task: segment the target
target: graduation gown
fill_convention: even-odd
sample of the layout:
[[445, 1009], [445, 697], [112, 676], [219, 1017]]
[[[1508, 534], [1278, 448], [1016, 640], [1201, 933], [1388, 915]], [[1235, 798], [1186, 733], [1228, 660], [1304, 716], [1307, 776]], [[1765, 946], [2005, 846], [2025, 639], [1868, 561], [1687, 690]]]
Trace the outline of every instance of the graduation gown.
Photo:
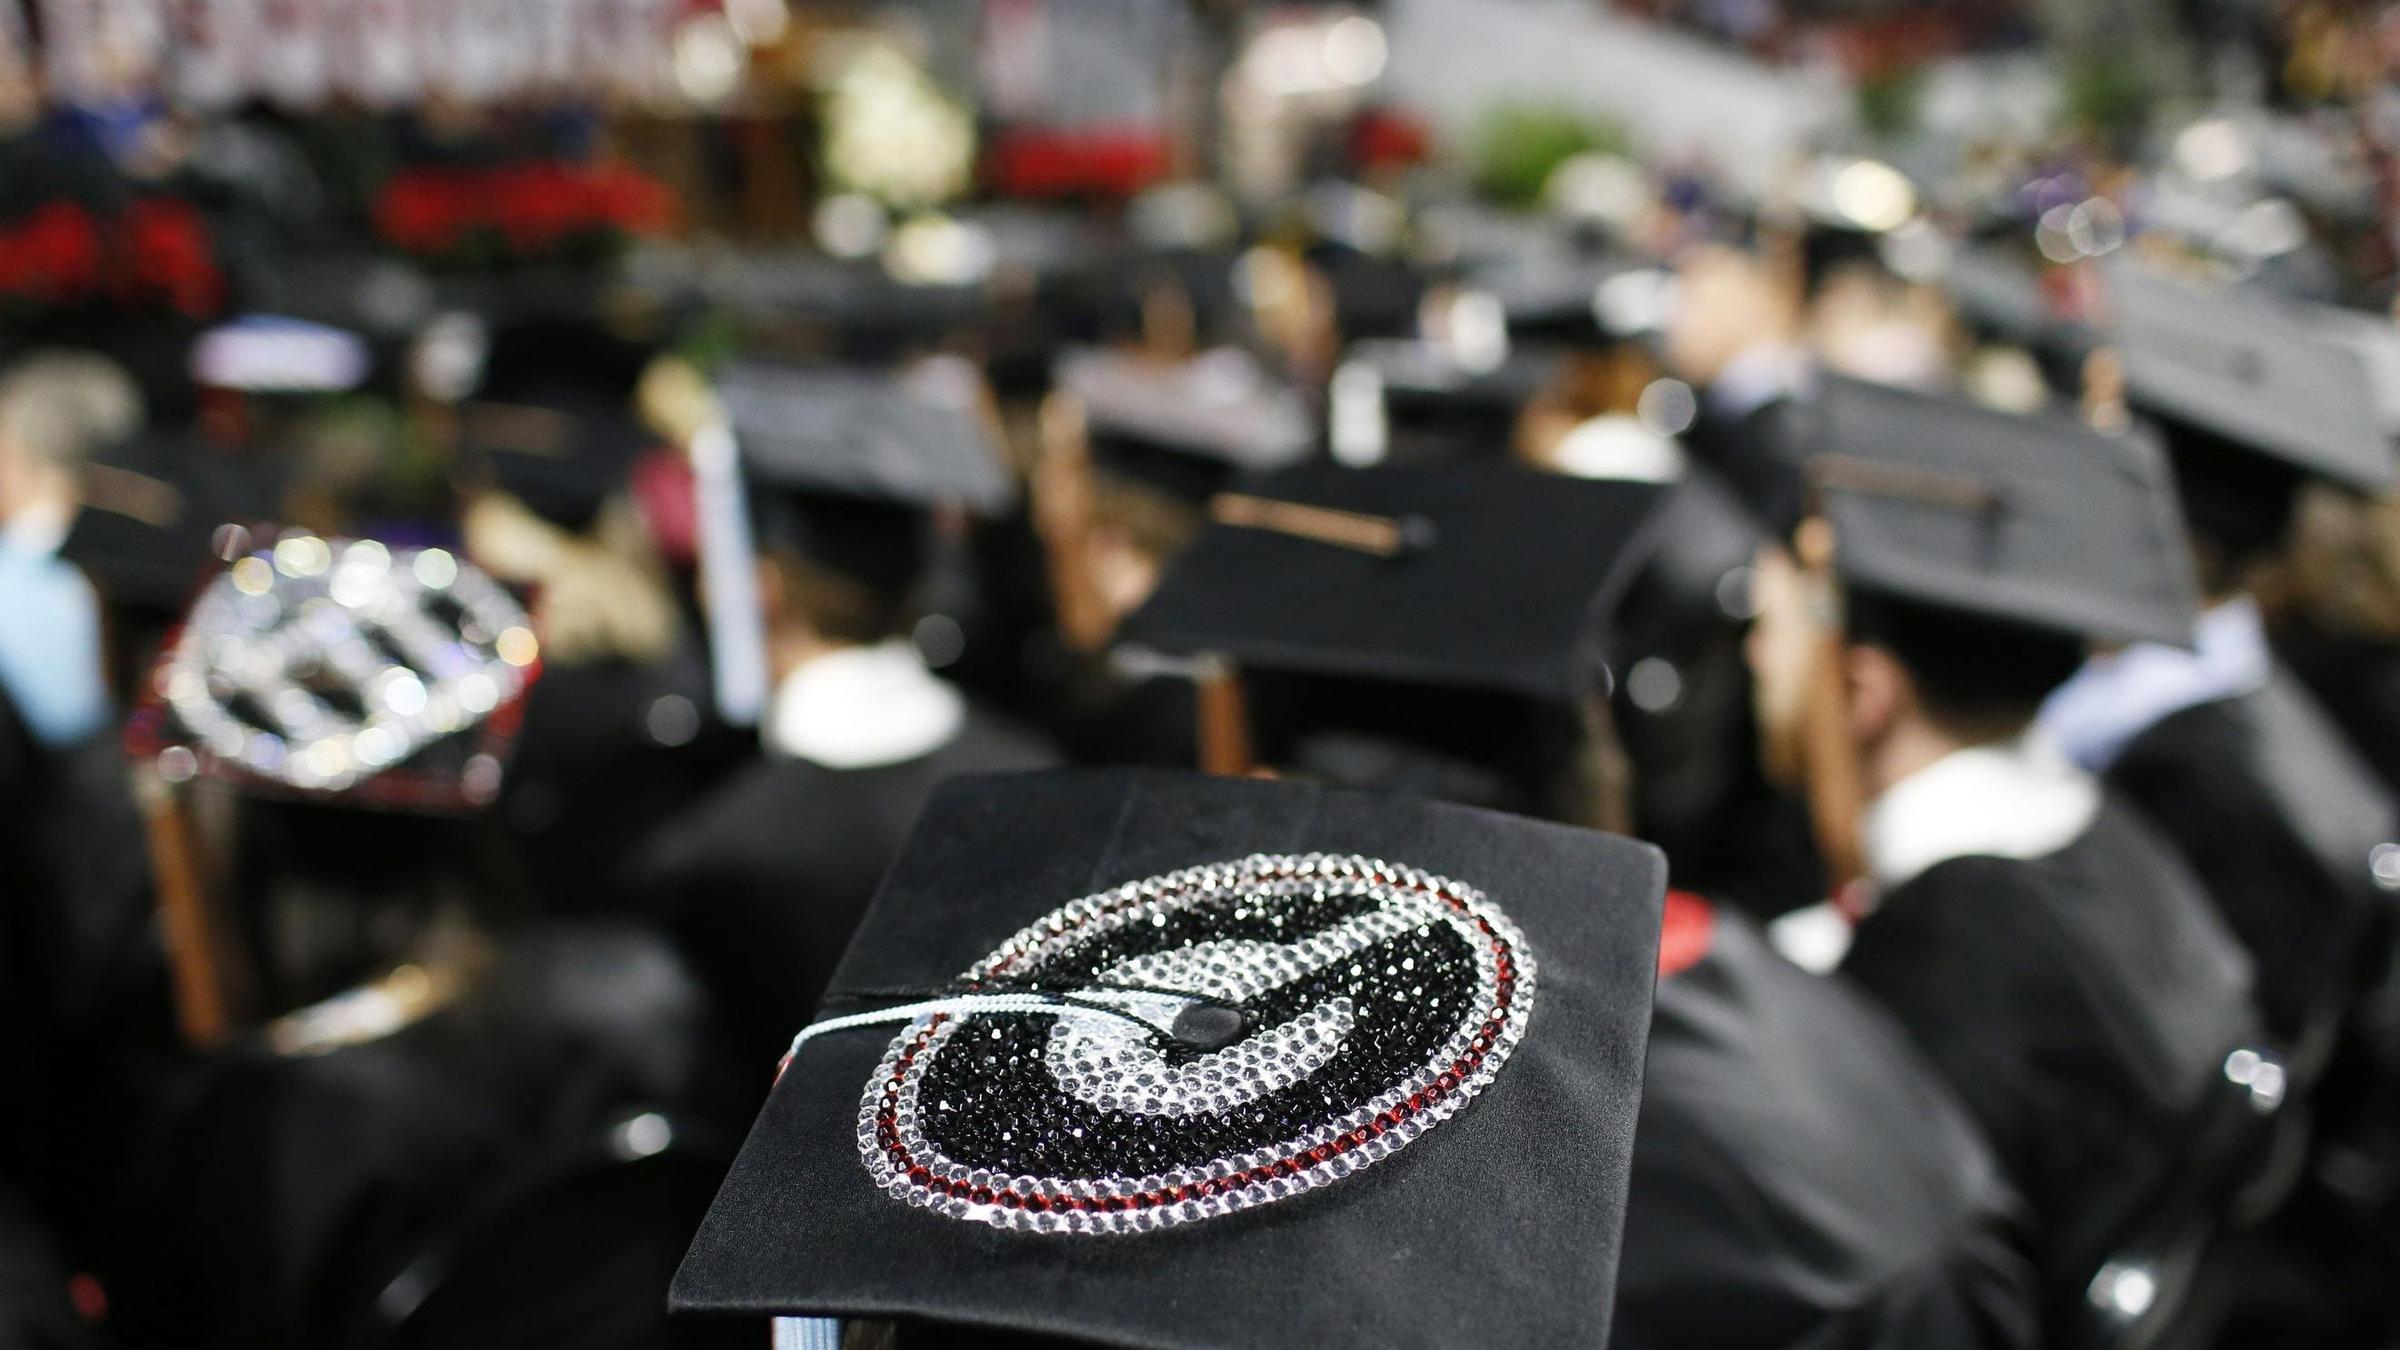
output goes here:
[[2342, 634], [2294, 621], [2273, 635], [2275, 653], [2340, 729], [2362, 761], [2379, 776], [2388, 789], [2400, 791], [2400, 643]]
[[673, 658], [653, 666], [613, 660], [547, 668], [529, 692], [500, 810], [509, 829], [521, 842], [534, 893], [550, 914], [581, 914], [625, 908], [625, 870], [651, 832], [728, 771], [727, 733], [706, 714], [711, 702], [705, 673], [696, 662]]
[[787, 1042], [809, 1018], [883, 875], [935, 786], [954, 775], [1046, 767], [1057, 758], [1045, 742], [972, 708], [956, 735], [928, 752], [896, 763], [841, 770], [800, 758], [770, 758], [746, 767], [663, 829], [638, 872], [667, 924], [731, 1022], [731, 1042], [760, 1067], [759, 1087]]
[[[177, 1071], [173, 1094], [116, 1192], [116, 1239], [105, 1270], [115, 1320], [128, 1344], [165, 1343], [266, 1349], [344, 1344], [369, 1304], [413, 1259], [449, 1239], [463, 1224], [554, 1167], [602, 1147], [605, 1127], [627, 1112], [683, 1113], [704, 1078], [702, 997], [664, 943], [629, 930], [593, 927], [541, 930], [511, 940], [498, 963], [462, 999], [394, 1033], [312, 1054], [280, 1055], [254, 1037]], [[594, 1231], [595, 1254], [638, 1235]]]
[[0, 1345], [15, 1350], [70, 1350], [97, 1345], [99, 1340], [77, 1312], [70, 1298], [67, 1270], [39, 1219], [0, 1183]]
[[1747, 919], [1682, 893], [1671, 893], [1633, 1161], [1613, 1345], [1625, 1350], [1767, 1347], [2012, 1347], [2036, 1344], [2035, 1279], [2020, 1244], [2018, 1202], [1972, 1122], [1895, 1023], [1843, 981], [1810, 975], [1775, 955]]
[[2369, 861], [2376, 847], [2400, 838], [2395, 800], [2291, 673], [2272, 664], [2260, 688], [2173, 712], [2133, 739], [2106, 772], [2108, 782], [2140, 808], [2182, 854], [2257, 963], [2260, 1002], [2271, 1030], [2291, 1043], [2300, 1072], [2331, 1047], [2323, 1042], [2357, 987], [2362, 938], [2391, 910], [2392, 894], [2378, 883]]
[[1954, 856], [1893, 887], [1860, 926], [1842, 969], [1895, 1013], [1958, 1093], [2028, 1202], [2047, 1303], [2055, 1315], [2078, 1305], [2087, 1282], [2132, 1218], [2146, 1212], [2173, 1178], [2193, 1120], [2230, 1049], [2256, 1038], [2248, 962], [2181, 861], [2133, 812], [2104, 794], [2088, 825], [2060, 849], [2035, 857]]

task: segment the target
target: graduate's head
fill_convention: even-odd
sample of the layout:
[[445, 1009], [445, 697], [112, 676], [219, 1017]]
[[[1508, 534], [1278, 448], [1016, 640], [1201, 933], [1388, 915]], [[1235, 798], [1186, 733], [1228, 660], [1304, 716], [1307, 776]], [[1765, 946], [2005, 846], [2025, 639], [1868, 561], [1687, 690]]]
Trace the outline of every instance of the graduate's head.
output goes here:
[[2247, 589], [2289, 537], [2296, 498], [2303, 484], [2320, 480], [2378, 492], [2392, 483], [2393, 455], [2381, 429], [2372, 382], [2356, 347], [2328, 317], [2257, 294], [2207, 288], [2127, 266], [2108, 276], [2128, 406], [2158, 424], [2172, 460], [2175, 487], [2189, 530], [2204, 592], [2212, 600]]
[[953, 524], [962, 532], [971, 514], [1002, 510], [1014, 496], [981, 375], [954, 358], [932, 358], [895, 371], [846, 366], [743, 361], [718, 373], [714, 396], [738, 446], [738, 461], [770, 671], [778, 679], [820, 650], [874, 643], [908, 631], [932, 550]]
[[2205, 596], [2216, 598], [2246, 590], [2260, 568], [2283, 551], [2290, 533], [2296, 501], [2306, 478], [2299, 469], [2193, 425], [2181, 424], [2169, 426], [2166, 437], [2177, 496], [2190, 537], [2193, 560]]
[[1946, 745], [1974, 744], [2014, 737], [2030, 723], [2046, 698], [2075, 673], [2087, 656], [2084, 639], [2050, 629], [2001, 621], [1854, 588], [1843, 597], [1843, 678], [1847, 685], [1853, 736], [1868, 747], [1923, 731]]
[[[1627, 772], [1608, 712], [1610, 633], [1628, 587], [1654, 545], [1662, 491], [1654, 484], [1577, 480], [1493, 462], [1352, 469], [1316, 464], [1272, 476], [1221, 502], [1208, 529], [1126, 627], [1122, 642], [1193, 659], [1203, 670], [1219, 662], [1241, 670], [1250, 758], [1310, 781], [1435, 797], [1620, 830], [1627, 824]], [[1202, 744], [1211, 746], [1210, 702], [1202, 701]]]
[[1148, 599], [1162, 572], [1201, 534], [1212, 498], [1246, 472], [1279, 468], [1307, 456], [1316, 431], [1295, 391], [1241, 350], [1219, 349], [1180, 359], [1123, 350], [1085, 349], [1068, 353], [1056, 364], [1054, 393], [1041, 408], [1041, 452], [1033, 475], [1034, 517], [1045, 553], [1059, 634], [1069, 650], [1100, 651], [1121, 622]]
[[1805, 465], [1811, 511], [1790, 538], [1762, 548], [1749, 648], [1765, 764], [1770, 776], [1807, 792], [1836, 875], [1854, 871], [1858, 813], [1872, 797], [1956, 748], [2016, 736], [2094, 642], [2188, 642], [2197, 599], [2162, 457], [2147, 441], [2102, 433], [2064, 419], [2021, 416], [1855, 381], [1829, 379], [1810, 409], [1814, 443]]
[[873, 644], [906, 632], [915, 618], [931, 530], [930, 515], [921, 508], [866, 499], [785, 493], [772, 502], [759, 502], [754, 529], [758, 543], [760, 599], [772, 654], [813, 646], [830, 648]]
[[[394, 548], [373, 540], [335, 540], [294, 532], [240, 558], [202, 590], [146, 687], [155, 692], [130, 717], [125, 739], [146, 797], [165, 916], [238, 937], [258, 989], [284, 1007], [322, 994], [378, 963], [407, 959], [410, 946], [443, 914], [487, 913], [508, 882], [507, 856], [488, 817], [539, 654], [528, 616], [496, 582], [443, 550]], [[179, 966], [178, 989], [190, 997], [212, 978]]]
[[0, 522], [32, 507], [70, 511], [78, 495], [78, 473], [91, 452], [131, 435], [140, 425], [144, 408], [138, 388], [120, 366], [100, 354], [60, 349], [28, 355], [0, 371]]

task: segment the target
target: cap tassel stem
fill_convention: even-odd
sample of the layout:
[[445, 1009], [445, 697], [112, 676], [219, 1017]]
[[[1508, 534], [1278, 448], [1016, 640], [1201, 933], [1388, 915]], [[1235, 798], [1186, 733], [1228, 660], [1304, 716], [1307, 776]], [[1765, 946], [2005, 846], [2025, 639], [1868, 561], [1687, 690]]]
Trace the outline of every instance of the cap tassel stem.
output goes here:
[[1432, 523], [1421, 516], [1388, 517], [1235, 493], [1220, 493], [1211, 500], [1210, 513], [1214, 522], [1233, 527], [1265, 530], [1387, 559], [1421, 551], [1432, 544]]

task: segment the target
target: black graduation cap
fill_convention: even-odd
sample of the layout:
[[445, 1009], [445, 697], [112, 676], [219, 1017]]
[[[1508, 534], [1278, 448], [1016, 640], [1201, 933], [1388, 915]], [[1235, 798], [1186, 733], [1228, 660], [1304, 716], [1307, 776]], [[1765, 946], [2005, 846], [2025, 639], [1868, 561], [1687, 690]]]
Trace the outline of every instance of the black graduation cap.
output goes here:
[[813, 255], [746, 255], [702, 277], [700, 288], [707, 301], [739, 317], [746, 325], [767, 327], [789, 338], [809, 337], [812, 352], [859, 362], [886, 363], [937, 349], [952, 334], [977, 322], [985, 312], [988, 298], [978, 284], [909, 284], [896, 279], [880, 266]]
[[460, 449], [486, 467], [496, 483], [544, 519], [574, 532], [589, 528], [609, 498], [623, 490], [634, 461], [657, 440], [642, 426], [633, 407], [634, 390], [656, 347], [614, 335], [592, 322], [555, 319], [514, 324], [494, 333], [474, 397], [459, 408]]
[[955, 780], [934, 794], [833, 979], [826, 1019], [920, 995], [927, 1005], [799, 1042], [677, 1277], [670, 1298], [679, 1311], [917, 1319], [956, 1329], [1133, 1346], [1606, 1344], [1656, 960], [1664, 861], [1652, 848], [1606, 835], [1447, 805], [1260, 781], [1117, 769]]
[[2227, 290], [2209, 291], [2133, 266], [2120, 266], [2109, 273], [2109, 288], [2131, 401], [2138, 410], [2173, 423], [2193, 426], [2301, 471], [2377, 491], [2393, 480], [2392, 454], [2379, 429], [2372, 385], [2357, 354], [2294, 308]]
[[1317, 463], [1269, 477], [1214, 506], [1215, 521], [1120, 632], [1123, 640], [1167, 651], [1223, 654], [1251, 667], [1387, 679], [1422, 686], [1497, 692], [1571, 707], [1606, 684], [1599, 620], [1639, 566], [1647, 544], [1645, 525], [1661, 494], [1656, 485], [1571, 479], [1498, 464], [1417, 465], [1354, 470]]
[[2139, 435], [2109, 435], [2062, 416], [2010, 414], [1955, 400], [1855, 380], [1827, 378], [1811, 409], [1815, 434], [1805, 471], [1821, 511], [1834, 528], [1838, 572], [1855, 588], [2073, 637], [2188, 643], [2198, 600], [2171, 481], [2159, 448]]
[[1014, 495], [997, 444], [964, 390], [944, 388], [929, 366], [905, 374], [859, 367], [743, 361], [718, 376], [717, 394], [741, 450], [745, 478], [756, 491], [822, 494], [917, 508], [952, 505], [987, 513], [1006, 509]]
[[83, 504], [61, 548], [61, 556], [84, 570], [112, 608], [160, 621], [178, 618], [200, 584], [221, 565], [215, 546], [216, 533], [224, 524], [249, 525], [278, 517], [287, 466], [274, 457], [222, 452], [174, 431], [160, 431], [99, 451], [85, 464], [81, 477]]
[[1299, 393], [1238, 348], [1215, 348], [1173, 363], [1124, 350], [1086, 348], [1067, 352], [1056, 364], [1053, 381], [1080, 401], [1097, 466], [1187, 501], [1203, 500], [1238, 475], [1286, 468], [1312, 454], [1319, 434], [1316, 420]]

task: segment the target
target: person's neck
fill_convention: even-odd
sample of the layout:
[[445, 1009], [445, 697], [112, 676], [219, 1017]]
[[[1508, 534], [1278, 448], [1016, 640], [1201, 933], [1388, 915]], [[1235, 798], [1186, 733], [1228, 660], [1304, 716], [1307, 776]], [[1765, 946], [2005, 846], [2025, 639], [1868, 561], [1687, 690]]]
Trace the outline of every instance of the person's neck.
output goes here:
[[802, 668], [833, 654], [857, 649], [860, 644], [829, 639], [810, 629], [788, 626], [772, 634], [769, 641], [770, 667], [774, 682], [780, 683]]
[[2009, 738], [2005, 734], [1973, 739], [1948, 732], [1921, 716], [1904, 719], [1874, 743], [1861, 748], [1861, 785], [1867, 802], [1879, 800], [1892, 788], [1960, 750]]

